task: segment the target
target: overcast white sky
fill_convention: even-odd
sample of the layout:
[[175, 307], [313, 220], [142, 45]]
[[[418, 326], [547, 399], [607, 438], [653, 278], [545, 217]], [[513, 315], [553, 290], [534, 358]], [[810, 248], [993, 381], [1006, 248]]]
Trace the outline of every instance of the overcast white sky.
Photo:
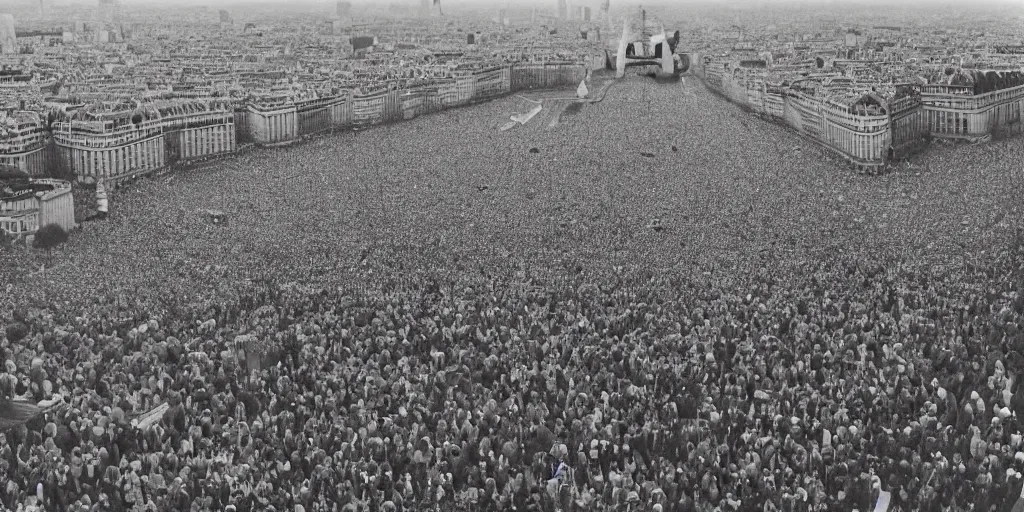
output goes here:
[[[675, 4], [684, 3], [724, 4], [736, 3], [757, 4], [788, 3], [822, 4], [867, 3], [893, 4], [910, 3], [926, 5], [930, 3], [951, 3], [952, 0], [683, 0], [679, 3], [668, 0], [641, 2], [635, 0], [628, 2], [616, 0], [610, 2], [617, 5], [642, 3], [652, 5], [671, 3]], [[195, 5], [206, 5], [212, 8], [230, 4], [278, 4], [285, 5], [292, 3], [333, 5], [337, 0], [120, 0], [126, 5], [152, 4]], [[490, 5], [499, 6], [505, 4], [505, 0], [441, 0], [444, 5]], [[418, 5], [420, 0], [350, 0], [354, 5], [377, 4], [401, 4]], [[510, 0], [513, 6], [555, 6], [556, 0]], [[1015, 5], [1024, 8], [1024, 0], [970, 0], [971, 4], [986, 3], [992, 4]], [[602, 0], [570, 0], [570, 2], [579, 5], [599, 5]], [[72, 3], [96, 4], [98, 0], [68, 0]]]

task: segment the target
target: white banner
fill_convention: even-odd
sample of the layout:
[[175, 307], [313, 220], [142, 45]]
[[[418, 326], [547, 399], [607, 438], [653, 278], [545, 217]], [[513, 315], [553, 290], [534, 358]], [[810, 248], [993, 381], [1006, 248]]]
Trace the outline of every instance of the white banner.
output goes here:
[[889, 492], [885, 491], [881, 491], [875, 505], [874, 512], [887, 512], [890, 502], [891, 496]]

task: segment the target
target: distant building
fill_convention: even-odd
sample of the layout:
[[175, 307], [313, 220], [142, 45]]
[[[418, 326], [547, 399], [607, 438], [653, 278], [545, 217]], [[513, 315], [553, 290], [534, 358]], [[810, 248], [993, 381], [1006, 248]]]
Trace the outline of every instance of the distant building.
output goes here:
[[15, 21], [13, 15], [8, 13], [0, 14], [0, 51], [4, 54], [13, 54], [17, 52], [16, 34], [15, 27]]
[[229, 25], [233, 23], [233, 19], [228, 11], [223, 9], [219, 11], [219, 19], [221, 24]]
[[156, 100], [144, 103], [134, 102], [97, 102], [69, 113], [53, 123], [53, 136], [60, 165], [82, 179], [91, 179], [115, 184], [125, 179], [159, 170], [170, 164], [234, 152], [236, 148], [234, 110], [230, 103], [214, 100], [183, 99], [179, 100]]
[[568, 11], [567, 0], [557, 0], [557, 14], [558, 18], [562, 19], [566, 19], [568, 15]]
[[851, 30], [846, 33], [844, 42], [846, 47], [858, 47], [858, 36], [859, 34], [855, 31]]
[[80, 178], [105, 179], [116, 179], [161, 168], [165, 165], [165, 148], [160, 117], [155, 109], [135, 110], [129, 105], [96, 104], [76, 111], [66, 118], [53, 124], [54, 138], [63, 166]]
[[351, 24], [352, 20], [352, 4], [348, 1], [339, 1], [336, 5], [336, 14], [337, 18], [343, 22], [343, 24]]
[[329, 20], [324, 20], [322, 27], [322, 33], [325, 35], [337, 35], [341, 33], [344, 26], [342, 20], [336, 19]]
[[0, 164], [17, 168], [26, 173], [31, 177], [39, 177], [44, 176], [52, 165], [49, 161], [51, 153], [46, 150], [48, 138], [44, 121], [37, 112], [22, 111], [0, 114], [0, 126], [2, 130], [0, 137]]
[[119, 17], [121, 5], [119, 0], [99, 0], [98, 7], [99, 18], [101, 21], [108, 22], [113, 21]]
[[371, 49], [375, 44], [375, 37], [371, 36], [355, 36], [357, 37], [352, 37], [350, 41], [353, 47], [353, 51], [357, 51], [367, 49]]
[[6, 183], [0, 182], [0, 229], [18, 237], [31, 237], [40, 227], [51, 224], [56, 224], [67, 230], [76, 228], [74, 216], [74, 203], [71, 185], [68, 181], [50, 179], [29, 179]]
[[591, 20], [591, 8], [589, 7], [584, 7], [583, 10], [583, 21], [588, 22], [592, 21]]

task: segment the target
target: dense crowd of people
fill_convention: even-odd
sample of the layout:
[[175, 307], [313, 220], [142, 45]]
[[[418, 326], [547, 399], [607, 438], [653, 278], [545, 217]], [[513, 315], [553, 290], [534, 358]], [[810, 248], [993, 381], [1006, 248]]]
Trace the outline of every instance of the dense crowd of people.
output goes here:
[[[617, 149], [597, 117], [611, 112], [640, 127], [672, 112], [636, 116], [636, 98], [614, 95], [550, 131], [542, 121], [509, 132], [524, 160], [501, 163], [487, 148], [497, 130], [465, 135], [466, 167], [434, 167], [433, 154], [405, 161], [400, 153], [351, 156], [351, 167], [404, 169], [405, 178], [359, 170], [283, 191], [282, 204], [298, 204], [312, 192], [331, 191], [319, 214], [268, 207], [256, 179], [216, 190], [211, 181], [270, 171], [303, 154], [316, 155], [295, 172], [320, 173], [326, 142], [239, 159], [218, 170], [148, 183], [113, 198], [110, 222], [90, 224], [54, 257], [52, 268], [9, 285], [0, 353], [14, 394], [35, 401], [61, 396], [63, 404], [0, 437], [0, 504], [10, 510], [400, 511], [404, 510], [869, 511], [882, 490], [891, 493], [891, 510], [991, 510], [1021, 495], [1023, 390], [1017, 378], [1024, 339], [1021, 238], [1002, 235], [974, 259], [928, 269], [921, 254], [882, 250], [879, 222], [911, 241], [913, 222], [942, 242], [927, 200], [913, 216], [897, 212], [859, 224], [845, 218], [873, 211], [871, 188], [907, 186], [884, 180], [837, 184], [818, 167], [792, 173], [812, 183], [776, 198], [761, 199], [795, 179], [761, 159], [725, 154], [716, 165], [698, 146], [717, 142], [764, 151], [793, 137], [732, 115], [730, 108], [700, 91], [685, 99], [696, 141], [657, 159], [626, 162], [616, 171], [566, 166], [559, 148], [586, 135], [606, 158]], [[187, 208], [227, 194], [228, 227], [211, 226]], [[686, 188], [710, 178], [712, 165], [746, 167], [718, 178], [713, 197], [700, 199]], [[348, 136], [348, 142], [392, 133], [438, 138], [423, 125]], [[849, 197], [820, 199], [799, 195], [826, 183]], [[669, 175], [673, 158], [693, 165], [684, 179]], [[963, 240], [994, 240], [967, 227], [954, 231]], [[779, 164], [808, 158], [792, 150], [779, 150]], [[145, 413], [166, 404], [168, 410], [151, 426]], [[496, 102], [473, 109], [487, 114], [511, 103]], [[693, 210], [668, 212], [673, 196]], [[437, 115], [467, 122], [469, 111]], [[616, 205], [614, 215], [585, 211]], [[825, 214], [793, 205], [825, 206]], [[644, 94], [669, 95], [662, 86]], [[472, 166], [495, 164], [489, 174]], [[738, 209], [754, 203], [763, 213]]]

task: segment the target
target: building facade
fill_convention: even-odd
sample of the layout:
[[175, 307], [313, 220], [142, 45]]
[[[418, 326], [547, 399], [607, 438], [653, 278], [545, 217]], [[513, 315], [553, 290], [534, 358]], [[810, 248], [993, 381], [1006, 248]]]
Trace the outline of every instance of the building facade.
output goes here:
[[930, 134], [934, 137], [971, 140], [988, 140], [996, 131], [1020, 132], [1022, 115], [1024, 111], [1024, 85], [978, 94], [964, 87], [937, 84], [923, 86], [921, 95], [925, 120]]
[[16, 167], [33, 177], [42, 177], [54, 166], [51, 144], [51, 138], [41, 117], [37, 112], [20, 111], [0, 118], [0, 163]]
[[267, 102], [263, 103], [251, 104], [247, 107], [246, 112], [248, 119], [246, 123], [250, 139], [258, 145], [277, 145], [289, 143], [295, 140], [297, 135], [297, 110], [295, 105], [284, 101], [271, 103]]
[[0, 53], [8, 55], [17, 53], [17, 47], [15, 25], [15, 21], [13, 15], [8, 13], [4, 13], [0, 15]]
[[[883, 97], [871, 92], [881, 84], [855, 83], [851, 78], [829, 74], [794, 79], [773, 83], [766, 78], [770, 71], [745, 69], [733, 63], [707, 58], [700, 70], [707, 84], [730, 100], [772, 117], [794, 128], [803, 135], [843, 156], [860, 169], [870, 170], [884, 166], [889, 159], [901, 157], [922, 146], [927, 136], [968, 141], [990, 140], [994, 134], [1017, 134], [1024, 130], [1024, 85], [1013, 81], [1013, 71], [986, 81], [981, 75], [993, 76], [991, 72], [974, 72], [975, 84], [967, 73], [953, 73], [967, 78], [951, 83], [905, 84], [885, 84], [890, 92]], [[848, 101], [838, 102], [829, 97], [837, 91], [846, 91]]]
[[165, 147], [165, 156], [166, 164], [189, 161], [234, 152], [237, 145], [234, 111], [230, 103], [222, 101], [187, 100], [162, 103], [157, 106]]
[[165, 166], [165, 152], [162, 123], [155, 108], [151, 107], [99, 103], [72, 112], [53, 124], [53, 136], [62, 165], [79, 178], [89, 178], [116, 182], [126, 178], [148, 173]]
[[28, 183], [5, 189], [0, 191], [0, 229], [17, 237], [31, 237], [40, 227], [56, 223], [68, 232], [76, 227], [74, 215], [74, 203], [71, 185], [68, 181], [50, 179], [32, 179]]

